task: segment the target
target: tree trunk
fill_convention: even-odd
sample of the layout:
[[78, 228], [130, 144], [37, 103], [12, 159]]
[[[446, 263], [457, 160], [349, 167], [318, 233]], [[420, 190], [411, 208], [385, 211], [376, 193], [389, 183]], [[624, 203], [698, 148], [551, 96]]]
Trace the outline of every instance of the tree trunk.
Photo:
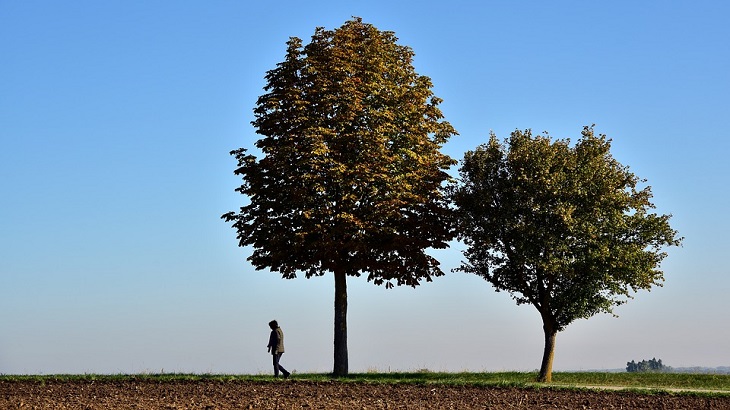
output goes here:
[[543, 326], [545, 342], [542, 362], [540, 371], [538, 377], [538, 382], [550, 383], [552, 379], [552, 370], [554, 355], [554, 350], [557, 332], [554, 325], [545, 321]]
[[333, 376], [346, 376], [348, 372], [347, 330], [347, 305], [346, 270], [339, 269], [334, 272], [335, 279], [334, 324], [334, 363]]

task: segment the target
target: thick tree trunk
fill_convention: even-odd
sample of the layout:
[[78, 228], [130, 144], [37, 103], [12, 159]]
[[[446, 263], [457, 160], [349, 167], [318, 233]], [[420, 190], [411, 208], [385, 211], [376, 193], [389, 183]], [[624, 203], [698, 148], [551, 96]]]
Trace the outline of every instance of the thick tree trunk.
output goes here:
[[335, 278], [334, 325], [334, 363], [333, 376], [346, 376], [348, 372], [347, 330], [347, 295], [346, 280], [347, 276], [345, 270], [336, 270], [334, 273]]
[[554, 354], [554, 350], [557, 332], [553, 324], [544, 322], [543, 326], [545, 342], [542, 362], [540, 371], [538, 377], [538, 382], [550, 383], [552, 379], [552, 370]]

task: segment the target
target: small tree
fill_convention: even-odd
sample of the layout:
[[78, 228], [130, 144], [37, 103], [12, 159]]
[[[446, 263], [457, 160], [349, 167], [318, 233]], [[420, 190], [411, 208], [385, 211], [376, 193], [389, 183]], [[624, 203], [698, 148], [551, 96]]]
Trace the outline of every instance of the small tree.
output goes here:
[[258, 269], [272, 269], [288, 280], [303, 272], [307, 278], [331, 272], [335, 281], [334, 326], [334, 376], [348, 374], [346, 277], [367, 273], [367, 279], [377, 284], [414, 286], [443, 274], [437, 261], [425, 252], [428, 248], [445, 248], [454, 235], [449, 221], [450, 209], [442, 185], [450, 179], [446, 171], [457, 162], [440, 152], [440, 148], [456, 131], [444, 121], [429, 78], [416, 73], [412, 64], [413, 50], [397, 44], [393, 32], [383, 32], [355, 17], [336, 30], [316, 29], [310, 43], [304, 47], [297, 37], [289, 39], [286, 59], [266, 74], [266, 93], [258, 99], [253, 125], [262, 137], [255, 144], [263, 153], [261, 160], [241, 149], [231, 152], [239, 162], [235, 173], [244, 179], [237, 191], [248, 197], [249, 203], [222, 217], [236, 228], [240, 247], [253, 246], [253, 254], [247, 259]]
[[550, 382], [556, 335], [575, 319], [590, 317], [601, 312], [612, 313], [612, 308], [627, 301], [633, 292], [661, 284], [664, 274], [656, 268], [666, 255], [661, 247], [680, 244], [681, 240], [669, 224], [670, 216], [650, 213], [652, 196], [650, 186], [637, 190], [639, 179], [610, 155], [610, 142], [605, 135], [595, 136], [592, 127], [584, 127], [581, 140], [573, 147], [568, 140], [552, 141], [549, 135], [533, 137], [530, 130], [513, 132], [505, 147], [492, 134], [488, 144], [466, 153], [460, 172], [461, 184], [453, 190], [453, 198], [458, 208], [460, 238], [466, 243], [465, 261], [459, 269], [482, 276], [493, 285], [496, 291], [508, 291], [518, 304], [532, 304], [541, 314], [545, 341], [539, 381]]
[[627, 366], [626, 368], [627, 372], [638, 372], [638, 365], [633, 359], [631, 362], [627, 362]]

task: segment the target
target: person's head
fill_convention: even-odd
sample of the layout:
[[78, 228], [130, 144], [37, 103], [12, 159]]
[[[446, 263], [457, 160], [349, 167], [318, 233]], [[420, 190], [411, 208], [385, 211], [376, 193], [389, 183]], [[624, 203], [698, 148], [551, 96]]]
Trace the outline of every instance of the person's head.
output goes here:
[[269, 322], [269, 325], [272, 330], [278, 328], [278, 324], [276, 320], [271, 320], [273, 321]]

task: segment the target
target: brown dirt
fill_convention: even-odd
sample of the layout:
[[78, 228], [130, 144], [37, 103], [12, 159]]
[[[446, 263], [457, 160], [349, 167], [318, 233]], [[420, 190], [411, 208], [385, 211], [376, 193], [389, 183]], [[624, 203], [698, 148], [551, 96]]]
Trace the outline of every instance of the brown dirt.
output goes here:
[[0, 409], [56, 409], [60, 410], [125, 409], [149, 409], [172, 410], [191, 409], [214, 410], [243, 409], [730, 409], [730, 396], [718, 397], [704, 397], [663, 393], [650, 395], [633, 392], [581, 391], [547, 388], [535, 389], [485, 387], [457, 387], [422, 385], [345, 383], [337, 382], [312, 382], [292, 380], [276, 382], [224, 381], [47, 381], [0, 381]]

